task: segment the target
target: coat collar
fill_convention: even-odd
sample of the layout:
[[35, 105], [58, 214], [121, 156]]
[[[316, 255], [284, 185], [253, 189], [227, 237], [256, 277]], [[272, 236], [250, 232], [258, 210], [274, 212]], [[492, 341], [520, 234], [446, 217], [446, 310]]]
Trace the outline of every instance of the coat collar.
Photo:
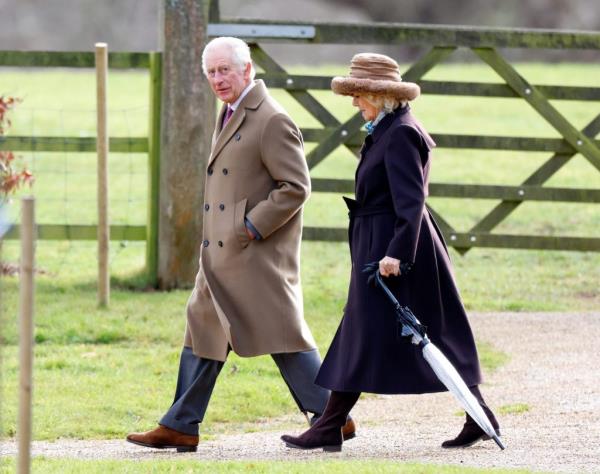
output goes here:
[[359, 170], [364, 161], [364, 158], [367, 152], [385, 133], [390, 127], [395, 120], [406, 115], [410, 110], [410, 106], [408, 105], [401, 108], [399, 107], [392, 113], [387, 114], [376, 126], [372, 133], [367, 135], [360, 151], [361, 158], [355, 172], [355, 180], [357, 180]]
[[223, 129], [221, 131], [221, 126], [227, 105], [223, 104], [217, 118], [212, 141], [213, 144], [210, 157], [208, 161], [207, 167], [211, 165], [213, 161], [243, 123], [246, 117], [246, 109], [252, 110], [256, 110], [267, 96], [268, 92], [263, 80], [256, 80], [254, 86], [243, 99]]
[[389, 128], [394, 121], [399, 117], [404, 115], [410, 111], [410, 106], [406, 105], [405, 107], [399, 107], [392, 113], [387, 114], [377, 125], [373, 131], [371, 135], [373, 143], [377, 142], [384, 134]]

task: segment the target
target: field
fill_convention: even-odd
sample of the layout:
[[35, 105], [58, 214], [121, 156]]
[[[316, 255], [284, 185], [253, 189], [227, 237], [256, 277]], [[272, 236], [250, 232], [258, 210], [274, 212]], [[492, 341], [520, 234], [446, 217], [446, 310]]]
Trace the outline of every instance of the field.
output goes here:
[[[144, 243], [113, 242], [111, 249], [112, 298], [109, 310], [96, 309], [95, 242], [39, 242], [36, 305], [35, 353], [34, 432], [35, 440], [121, 438], [129, 431], [149, 429], [171, 402], [184, 326], [184, 309], [189, 290], [178, 290], [167, 293], [143, 291]], [[471, 311], [593, 311], [600, 305], [600, 255], [594, 253], [475, 249], [463, 256], [452, 251], [457, 279], [467, 308]], [[24, 99], [13, 115], [12, 135], [93, 136], [95, 124], [93, 72], [2, 69], [0, 93]], [[202, 431], [205, 437], [260, 430], [260, 424], [296, 410], [271, 358], [243, 359], [233, 355], [220, 376]], [[45, 223], [89, 224], [95, 222], [95, 154], [60, 153], [19, 153], [34, 172], [38, 222]], [[415, 102], [413, 109], [430, 132], [556, 137], [557, 133], [523, 103], [508, 99], [480, 99], [425, 96]], [[345, 243], [304, 242], [301, 258], [306, 318], [324, 355], [339, 320], [347, 288], [349, 259]], [[518, 184], [549, 156], [544, 153], [497, 152], [438, 149], [431, 176], [433, 182], [492, 184]], [[498, 228], [498, 232], [546, 235], [598, 236], [600, 209], [595, 204], [525, 203]], [[142, 154], [111, 154], [111, 223], [144, 225], [146, 217], [146, 156]], [[3, 345], [1, 438], [15, 437], [17, 373], [17, 277], [2, 278], [2, 321], [0, 341]], [[110, 77], [110, 129], [113, 136], [144, 136], [147, 130], [147, 75], [136, 72], [113, 72]], [[535, 84], [597, 85], [599, 66], [522, 64], [517, 70]], [[432, 198], [429, 203], [459, 230], [468, 230], [495, 202]], [[340, 195], [314, 193], [305, 209], [305, 224], [344, 227], [348, 219]], [[579, 155], [547, 183], [551, 186], [600, 188], [600, 173]], [[435, 68], [426, 79], [498, 81], [484, 66], [451, 64]], [[313, 177], [352, 178], [357, 160], [348, 152], [341, 149], [311, 171]], [[593, 105], [577, 102], [552, 103], [581, 129], [599, 112]], [[325, 101], [340, 120], [353, 113], [348, 101], [321, 90], [314, 94]], [[501, 364], [509, 356], [495, 349], [491, 341], [478, 341], [487, 371]], [[314, 127], [318, 124], [280, 91], [274, 93], [302, 126]], [[18, 243], [9, 241], [3, 243], [2, 256], [5, 263], [18, 260]], [[44, 472], [66, 472], [63, 465], [47, 463]], [[345, 68], [329, 68], [316, 71], [323, 74], [346, 73]], [[407, 467], [407, 472], [430, 472], [422, 468]], [[18, 219], [17, 202], [10, 211]], [[384, 463], [375, 472], [388, 472]], [[316, 73], [298, 68], [297, 73]]]

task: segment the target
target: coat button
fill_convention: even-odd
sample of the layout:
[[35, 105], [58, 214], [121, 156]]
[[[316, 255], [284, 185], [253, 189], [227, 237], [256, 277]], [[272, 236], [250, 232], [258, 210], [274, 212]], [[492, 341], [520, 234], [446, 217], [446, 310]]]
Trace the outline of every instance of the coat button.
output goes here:
[[219, 207], [219, 208], [222, 212], [225, 208], [225, 205], [224, 204], [220, 204]]
[[213, 173], [213, 169], [212, 168], [208, 168], [207, 173], [210, 177]]
[[222, 241], [218, 241], [218, 245], [219, 247], [223, 247], [223, 242]]
[[222, 171], [224, 175], [227, 175], [228, 173], [228, 169], [226, 168], [225, 167]]
[[205, 211], [208, 211], [210, 207], [208, 203], [207, 202], [204, 206]]
[[203, 242], [203, 246], [206, 247], [208, 247], [209, 243], [209, 242], [208, 240], [204, 240]]
[[240, 141], [241, 137], [241, 136], [239, 133], [235, 135], [235, 139], [236, 141]]

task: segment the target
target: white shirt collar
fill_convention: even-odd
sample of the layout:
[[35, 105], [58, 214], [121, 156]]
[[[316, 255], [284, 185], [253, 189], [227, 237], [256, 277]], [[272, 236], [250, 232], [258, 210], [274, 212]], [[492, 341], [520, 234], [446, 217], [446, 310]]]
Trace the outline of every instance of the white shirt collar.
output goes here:
[[235, 102], [229, 105], [230, 108], [235, 112], [243, 99], [250, 91], [254, 86], [256, 82], [252, 81], [251, 81], [249, 85], [244, 89], [238, 98]]

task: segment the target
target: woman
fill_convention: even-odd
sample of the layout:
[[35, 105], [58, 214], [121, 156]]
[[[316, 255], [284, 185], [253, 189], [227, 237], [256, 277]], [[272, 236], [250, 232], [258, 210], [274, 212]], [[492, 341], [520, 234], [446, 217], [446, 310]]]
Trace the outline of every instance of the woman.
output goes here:
[[[499, 429], [498, 423], [479, 392], [481, 377], [475, 342], [453, 276], [448, 252], [439, 229], [425, 206], [431, 151], [436, 144], [411, 113], [408, 103], [421, 93], [417, 84], [402, 82], [397, 63], [387, 56], [367, 53], [353, 56], [349, 77], [335, 77], [332, 82], [333, 93], [354, 97], [352, 103], [367, 121], [368, 135], [363, 146], [355, 178], [356, 201], [345, 198], [350, 211], [349, 237], [352, 265], [349, 292], [343, 318], [315, 382], [332, 391], [326, 410], [310, 429], [298, 437], [281, 436], [288, 447], [303, 449], [322, 448], [327, 451], [341, 451], [342, 437], [340, 430], [361, 392], [388, 394], [432, 393], [446, 390], [415, 346], [400, 338], [393, 307], [380, 289], [367, 285], [368, 274], [362, 273], [365, 264], [379, 260], [379, 270], [400, 302], [410, 307], [427, 329], [428, 336], [451, 361], [483, 408], [495, 429]], [[467, 421], [457, 437], [442, 444], [444, 448], [465, 447], [488, 437], [467, 414]], [[409, 263], [410, 271], [400, 275], [400, 262]]]

